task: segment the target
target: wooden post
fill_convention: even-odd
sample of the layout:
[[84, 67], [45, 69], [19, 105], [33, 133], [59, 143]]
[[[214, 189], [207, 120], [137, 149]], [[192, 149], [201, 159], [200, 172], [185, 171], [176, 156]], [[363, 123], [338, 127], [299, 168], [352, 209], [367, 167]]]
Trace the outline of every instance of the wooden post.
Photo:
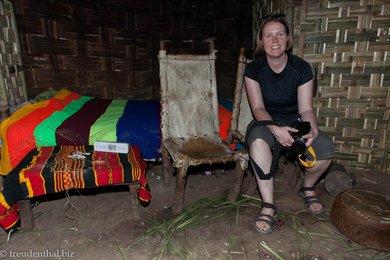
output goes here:
[[129, 183], [129, 187], [130, 201], [132, 210], [133, 220], [136, 221], [140, 220], [139, 204], [138, 200], [138, 196], [137, 189], [139, 188], [139, 184], [135, 182], [136, 183]]
[[229, 191], [228, 200], [229, 202], [233, 202], [236, 201], [240, 193], [245, 171], [242, 169], [240, 160], [238, 160], [236, 161], [235, 174], [234, 181], [234, 185], [230, 192]]
[[169, 153], [167, 149], [162, 145], [161, 151], [162, 155], [163, 170], [164, 184], [165, 187], [169, 187], [170, 185], [170, 177], [172, 173], [172, 166], [169, 157]]
[[326, 174], [324, 178], [324, 185], [325, 189], [329, 194], [333, 196], [337, 196], [340, 193], [346, 190], [354, 188], [356, 184], [356, 180], [354, 174], [347, 171], [343, 165], [335, 163], [332, 163], [328, 170], [325, 174]]
[[184, 205], [184, 192], [187, 175], [187, 172], [188, 166], [184, 166], [177, 168], [176, 185], [175, 196], [175, 200], [173, 204], [173, 214], [177, 214], [181, 213]]
[[34, 220], [30, 199], [26, 198], [28, 199], [25, 199], [18, 201], [19, 209], [19, 213], [21, 221], [21, 228], [24, 230], [29, 230], [33, 229], [34, 225]]

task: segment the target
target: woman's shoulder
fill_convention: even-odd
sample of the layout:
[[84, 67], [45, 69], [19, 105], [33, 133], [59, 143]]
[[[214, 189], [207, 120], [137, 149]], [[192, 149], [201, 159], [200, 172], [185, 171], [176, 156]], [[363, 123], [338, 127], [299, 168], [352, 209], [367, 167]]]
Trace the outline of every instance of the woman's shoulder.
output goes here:
[[304, 83], [313, 78], [313, 74], [310, 63], [305, 60], [302, 58], [295, 55], [289, 54], [288, 63], [290, 67], [299, 77], [303, 79], [303, 83]]
[[310, 66], [309, 62], [308, 62], [302, 58], [296, 55], [292, 54], [288, 54], [288, 62], [291, 66], [295, 68], [300, 67], [305, 67]]
[[258, 64], [256, 60], [252, 60], [245, 66], [244, 75], [245, 76], [254, 80], [256, 80], [258, 75], [259, 69], [259, 68]]
[[256, 67], [258, 69], [263, 67], [267, 65], [266, 59], [265, 55], [264, 55], [257, 57], [247, 64], [247, 66], [251, 67], [252, 68]]

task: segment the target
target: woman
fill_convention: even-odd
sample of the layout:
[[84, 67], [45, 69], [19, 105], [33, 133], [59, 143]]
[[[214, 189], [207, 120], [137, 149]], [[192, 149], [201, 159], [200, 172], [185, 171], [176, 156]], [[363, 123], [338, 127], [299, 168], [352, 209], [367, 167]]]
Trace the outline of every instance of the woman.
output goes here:
[[275, 225], [274, 220], [276, 212], [273, 193], [274, 189], [273, 175], [270, 171], [275, 145], [279, 145], [290, 150], [294, 140], [292, 133], [297, 133], [299, 130], [290, 126], [299, 116], [303, 121], [310, 122], [311, 130], [302, 136], [305, 146], [313, 148], [317, 161], [313, 166], [304, 169], [302, 185], [299, 194], [304, 200], [304, 204], [309, 211], [317, 214], [322, 212], [323, 206], [315, 191], [314, 186], [321, 176], [328, 168], [334, 153], [334, 146], [331, 140], [318, 129], [312, 106], [313, 90], [313, 74], [309, 63], [294, 55], [290, 54], [292, 47], [292, 37], [287, 23], [283, 15], [272, 15], [262, 19], [257, 38], [256, 55], [261, 55], [245, 67], [244, 79], [249, 101], [255, 120], [248, 125], [246, 136], [246, 140], [250, 153], [250, 161], [255, 172], [256, 179], [262, 198], [262, 208], [254, 223], [255, 230], [260, 233], [269, 233], [273, 231]]

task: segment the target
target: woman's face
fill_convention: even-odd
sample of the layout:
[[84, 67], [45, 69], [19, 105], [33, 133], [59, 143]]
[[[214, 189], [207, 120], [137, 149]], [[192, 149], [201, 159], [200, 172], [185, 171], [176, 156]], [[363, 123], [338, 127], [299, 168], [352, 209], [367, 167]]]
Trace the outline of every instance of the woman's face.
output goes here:
[[285, 52], [288, 41], [288, 36], [286, 32], [286, 30], [283, 24], [282, 24], [278, 22], [272, 21], [270, 22], [269, 22], [264, 26], [263, 31], [261, 37], [261, 41], [263, 45], [265, 53], [269, 56], [274, 58], [281, 57]]

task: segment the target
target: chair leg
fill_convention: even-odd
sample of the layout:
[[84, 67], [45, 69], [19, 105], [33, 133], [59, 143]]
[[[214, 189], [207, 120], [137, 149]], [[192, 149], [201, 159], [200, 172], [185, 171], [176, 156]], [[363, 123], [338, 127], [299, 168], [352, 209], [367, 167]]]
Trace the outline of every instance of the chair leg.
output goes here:
[[3, 189], [3, 186], [4, 180], [3, 176], [0, 175], [0, 191], [4, 190]]
[[165, 187], [169, 187], [170, 185], [170, 177], [173, 172], [173, 168], [169, 158], [169, 153], [167, 149], [166, 149], [163, 145], [161, 149], [162, 157], [163, 169], [164, 185]]
[[26, 198], [28, 199], [25, 199], [18, 201], [19, 209], [19, 213], [21, 221], [21, 228], [24, 230], [29, 230], [33, 229], [34, 225], [34, 219], [31, 204], [30, 199]]
[[234, 184], [233, 187], [229, 193], [228, 197], [228, 201], [231, 202], [232, 202], [236, 201], [240, 193], [243, 180], [245, 171], [242, 169], [240, 161], [236, 161], [235, 176]]
[[177, 169], [176, 181], [175, 198], [173, 205], [173, 214], [177, 214], [181, 213], [184, 205], [184, 191], [186, 182], [188, 166], [182, 166]]
[[246, 195], [251, 196], [253, 196], [258, 187], [257, 180], [256, 181], [256, 176], [253, 175], [256, 173], [251, 173], [251, 177], [253, 180], [249, 183], [249, 187], [247, 188]]
[[287, 161], [283, 168], [283, 174], [290, 174], [291, 176], [288, 182], [288, 186], [291, 188], [295, 188], [300, 184], [300, 180], [303, 178], [301, 169], [298, 164], [290, 161]]
[[129, 183], [130, 200], [131, 204], [133, 218], [131, 218], [135, 221], [138, 221], [140, 218], [139, 206], [137, 190], [139, 188], [139, 184], [137, 183]]

